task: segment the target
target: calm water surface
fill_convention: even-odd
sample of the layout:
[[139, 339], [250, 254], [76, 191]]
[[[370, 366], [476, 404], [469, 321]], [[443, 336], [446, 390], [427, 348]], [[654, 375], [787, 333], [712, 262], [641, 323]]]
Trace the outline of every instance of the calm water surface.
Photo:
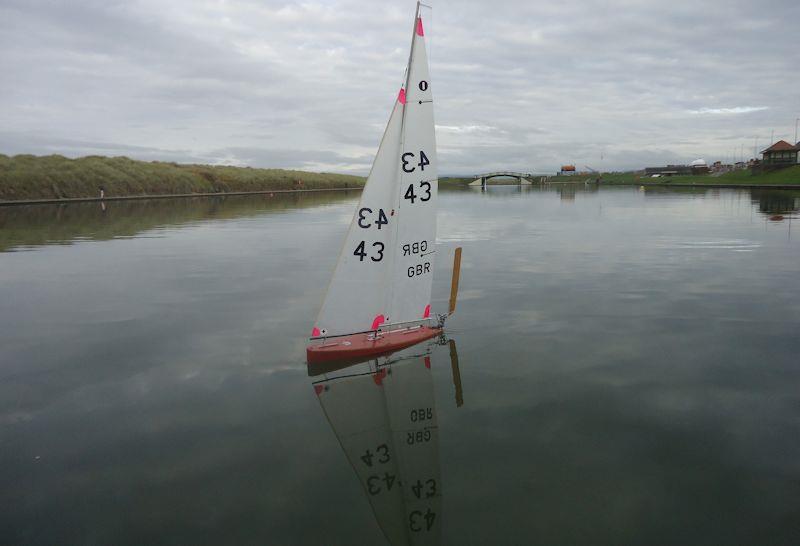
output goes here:
[[[310, 376], [304, 360], [305, 336], [312, 325], [359, 194], [347, 193], [118, 203], [0, 208], [0, 544], [382, 544], [387, 542], [424, 544], [800, 544], [800, 226], [798, 194], [736, 190], [677, 191], [612, 188], [590, 191], [582, 187], [521, 190], [514, 187], [441, 193], [433, 310], [446, 309], [452, 249], [464, 247], [459, 310], [448, 323], [447, 344], [418, 347], [393, 360]], [[418, 487], [422, 501], [408, 497], [419, 478], [434, 479], [437, 491]]]

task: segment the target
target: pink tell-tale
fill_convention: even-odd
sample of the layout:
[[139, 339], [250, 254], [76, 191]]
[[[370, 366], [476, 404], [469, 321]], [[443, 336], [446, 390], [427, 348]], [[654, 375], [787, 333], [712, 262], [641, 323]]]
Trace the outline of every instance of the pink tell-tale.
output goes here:
[[374, 319], [372, 323], [371, 330], [376, 330], [385, 322], [385, 318], [383, 314], [378, 314]]

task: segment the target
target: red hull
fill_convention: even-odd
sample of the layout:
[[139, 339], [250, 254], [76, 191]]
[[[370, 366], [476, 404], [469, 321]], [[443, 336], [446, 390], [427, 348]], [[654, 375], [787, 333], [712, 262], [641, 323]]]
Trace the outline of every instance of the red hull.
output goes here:
[[420, 326], [411, 328], [380, 332], [377, 336], [372, 332], [355, 334], [323, 340], [313, 343], [307, 347], [307, 360], [309, 364], [322, 363], [336, 361], [365, 359], [397, 351], [404, 348], [412, 346], [440, 334], [442, 329], [425, 326]]

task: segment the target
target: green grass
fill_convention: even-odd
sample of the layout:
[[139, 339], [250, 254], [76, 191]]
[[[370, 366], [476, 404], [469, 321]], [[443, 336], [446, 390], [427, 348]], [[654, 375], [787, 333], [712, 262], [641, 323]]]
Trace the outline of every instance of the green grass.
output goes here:
[[470, 177], [466, 178], [462, 177], [441, 177], [438, 179], [439, 187], [452, 188], [468, 186], [468, 184], [474, 181], [475, 179], [474, 177]]
[[630, 172], [620, 173], [602, 173], [602, 184], [635, 184], [639, 185], [656, 184], [734, 185], [800, 185], [800, 165], [779, 170], [755, 175], [749, 170], [743, 170], [726, 173], [720, 176], [702, 175], [690, 175], [652, 178]]
[[363, 186], [365, 179], [357, 176], [276, 169], [260, 169], [245, 167], [219, 166], [138, 161], [123, 157], [91, 156], [71, 159], [58, 155], [43, 156], [23, 155], [9, 156], [0, 154], [0, 200], [51, 199], [97, 197], [102, 186], [107, 197], [150, 195], [303, 189], [354, 188]]

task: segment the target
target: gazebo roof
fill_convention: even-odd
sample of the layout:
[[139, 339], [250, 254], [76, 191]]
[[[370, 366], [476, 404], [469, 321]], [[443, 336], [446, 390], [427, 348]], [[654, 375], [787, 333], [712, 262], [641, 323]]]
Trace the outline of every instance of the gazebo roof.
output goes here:
[[798, 146], [790, 144], [784, 140], [780, 140], [761, 152], [763, 154], [767, 152], [788, 151], [796, 151], [800, 150]]

